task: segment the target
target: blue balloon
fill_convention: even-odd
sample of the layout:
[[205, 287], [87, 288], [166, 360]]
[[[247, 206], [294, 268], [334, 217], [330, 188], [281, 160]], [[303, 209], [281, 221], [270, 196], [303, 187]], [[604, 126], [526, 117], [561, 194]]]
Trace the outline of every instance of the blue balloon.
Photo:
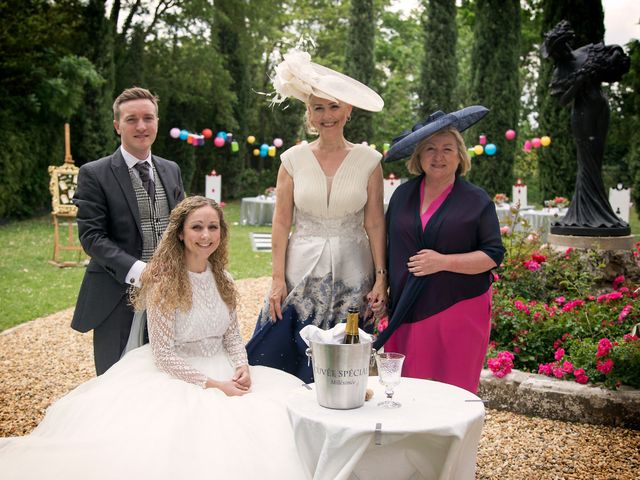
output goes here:
[[266, 157], [268, 154], [269, 146], [266, 144], [262, 144], [260, 148], [260, 156], [262, 157]]
[[187, 130], [181, 130], [179, 136], [180, 140], [187, 140], [189, 133]]
[[225, 131], [219, 131], [216, 136], [222, 138], [226, 143], [228, 135], [227, 134]]
[[492, 144], [487, 144], [484, 149], [485, 153], [490, 156], [495, 154], [497, 151], [497, 149], [496, 145], [491, 143]]

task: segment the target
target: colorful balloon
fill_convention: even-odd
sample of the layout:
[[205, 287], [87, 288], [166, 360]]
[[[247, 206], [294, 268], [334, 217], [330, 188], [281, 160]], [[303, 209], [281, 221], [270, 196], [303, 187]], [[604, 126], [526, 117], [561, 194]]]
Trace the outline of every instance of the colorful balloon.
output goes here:
[[531, 140], [531, 143], [534, 148], [540, 148], [541, 144], [541, 139], [537, 137]]
[[505, 136], [507, 140], [511, 140], [515, 139], [516, 135], [516, 134], [515, 130], [511, 129], [510, 129], [505, 132]]
[[371, 148], [374, 150], [376, 150], [376, 144], [371, 144], [370, 147]]
[[481, 155], [484, 151], [484, 149], [482, 145], [477, 145], [473, 147], [474, 153], [477, 155]]
[[385, 153], [386, 155], [386, 153], [389, 149], [390, 148], [390, 144], [388, 143], [383, 143], [383, 153]]
[[172, 128], [170, 131], [170, 136], [175, 139], [179, 138], [181, 132], [179, 128]]
[[225, 143], [225, 142], [224, 138], [217, 136], [214, 140], [214, 145], [217, 147], [223, 147]]
[[192, 144], [193, 144], [193, 140], [194, 140], [193, 134], [188, 134], [187, 141], [187, 143]]
[[259, 156], [260, 154], [260, 150], [256, 148], [257, 149], [253, 149], [253, 152], [252, 152], [254, 156]]
[[551, 138], [548, 136], [544, 136], [540, 138], [540, 142], [543, 147], [548, 147], [551, 143]]
[[270, 146], [268, 149], [268, 156], [273, 157], [277, 156], [276, 155], [276, 147], [274, 146]]
[[187, 130], [181, 130], [179, 136], [180, 140], [184, 140], [183, 141], [188, 139], [189, 133]]
[[211, 138], [213, 134], [212, 130], [208, 128], [204, 128], [201, 133], [205, 139], [207, 139]]
[[239, 146], [237, 142], [236, 141], [232, 141], [231, 144], [231, 150], [234, 154], [235, 153], [239, 151]]
[[264, 158], [265, 157], [268, 155], [269, 147], [267, 144], [262, 144], [260, 148], [260, 156]]
[[486, 143], [487, 142], [486, 135], [480, 135], [479, 138], [479, 144], [484, 146]]
[[251, 135], [247, 137], [247, 143], [251, 144], [255, 143], [256, 140], [255, 136]]
[[280, 138], [275, 138], [273, 141], [273, 145], [278, 148], [282, 147], [283, 143], [283, 140]]
[[476, 155], [473, 147], [471, 147], [467, 149], [467, 152], [470, 158], [472, 158]]
[[497, 148], [495, 144], [490, 143], [485, 146], [484, 150], [487, 155], [491, 156], [495, 154], [497, 150]]
[[524, 143], [523, 148], [524, 151], [528, 153], [529, 152], [531, 151], [532, 147], [532, 143], [530, 140], [526, 140]]
[[227, 133], [224, 131], [220, 131], [216, 134], [216, 138], [222, 138], [226, 143], [227, 137]]

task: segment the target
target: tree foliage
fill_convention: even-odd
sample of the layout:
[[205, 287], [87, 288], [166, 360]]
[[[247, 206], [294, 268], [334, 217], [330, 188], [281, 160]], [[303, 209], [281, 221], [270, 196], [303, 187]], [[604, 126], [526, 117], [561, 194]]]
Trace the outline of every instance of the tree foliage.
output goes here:
[[455, 0], [422, 0], [426, 4], [422, 21], [424, 36], [424, 44], [420, 87], [419, 91], [421, 104], [420, 111], [423, 118], [438, 110], [449, 112], [455, 110], [458, 104], [455, 94], [457, 85], [457, 62], [456, 53], [457, 33]]
[[[348, 41], [346, 45], [345, 66], [344, 70], [346, 74], [366, 85], [370, 85], [374, 77], [375, 69], [374, 53], [375, 41], [375, 16], [373, 0], [351, 0], [351, 7], [349, 21]], [[351, 120], [345, 127], [345, 136], [353, 142], [371, 141], [373, 133], [372, 113], [355, 107], [351, 114]]]
[[[466, 134], [470, 147], [476, 143], [478, 133], [485, 133], [498, 147], [498, 155], [475, 158], [471, 178], [493, 192], [510, 190], [514, 157], [517, 161], [517, 174], [536, 177], [536, 155], [540, 157], [541, 181], [553, 195], [564, 193], [554, 182], [574, 183], [575, 155], [562, 153], [563, 131], [551, 122], [557, 117], [538, 106], [543, 100], [549, 67], [537, 54], [543, 33], [562, 17], [571, 20], [578, 35], [576, 46], [602, 38], [602, 20], [599, 2], [527, 0], [519, 11], [513, 3], [484, 0], [424, 0], [411, 12], [397, 10], [392, 0], [153, 0], [23, 0], [19, 9], [0, 1], [3, 28], [0, 33], [0, 93], [3, 100], [0, 121], [2, 183], [0, 187], [0, 219], [25, 216], [49, 208], [47, 165], [63, 163], [63, 122], [71, 120], [73, 157], [78, 165], [111, 153], [119, 142], [112, 125], [112, 101], [123, 89], [136, 85], [148, 88], [160, 98], [160, 125], [153, 153], [179, 162], [188, 192], [203, 193], [204, 175], [214, 169], [223, 175], [223, 200], [253, 195], [274, 184], [280, 159], [253, 155], [255, 148], [281, 137], [285, 149], [309, 137], [303, 126], [304, 103], [292, 99], [277, 107], [270, 104], [272, 70], [287, 50], [300, 46], [308, 51], [315, 62], [349, 74], [371, 86], [385, 99], [385, 109], [360, 121], [356, 110], [346, 134], [351, 141], [375, 143], [378, 149], [435, 109], [452, 110], [468, 104], [485, 103], [492, 111], [476, 130]], [[610, 143], [605, 160], [608, 177], [615, 178], [628, 171], [625, 182], [639, 177], [637, 108], [632, 92], [639, 90], [635, 71], [611, 88], [612, 112]], [[175, 127], [197, 133], [205, 128], [232, 133], [240, 152], [214, 147], [211, 141], [196, 148], [167, 135]], [[502, 140], [506, 128], [517, 129], [520, 140], [548, 133], [553, 139], [552, 148], [526, 155]], [[384, 164], [385, 174], [408, 175], [402, 163]], [[565, 117], [568, 132], [568, 108], [556, 108]], [[257, 138], [252, 146], [245, 140], [250, 134]]]
[[472, 57], [483, 61], [475, 61], [472, 69], [471, 92], [473, 96], [470, 102], [486, 106], [491, 111], [479, 125], [471, 129], [467, 137], [473, 143], [480, 133], [486, 134], [488, 142], [496, 145], [497, 153], [492, 156], [483, 155], [474, 158], [473, 167], [470, 173], [471, 180], [484, 188], [491, 194], [502, 192], [510, 192], [513, 179], [513, 167], [515, 144], [505, 139], [504, 132], [517, 125], [520, 101], [519, 63], [520, 43], [520, 5], [518, 0], [501, 1], [497, 0], [477, 0], [475, 10], [474, 39]]

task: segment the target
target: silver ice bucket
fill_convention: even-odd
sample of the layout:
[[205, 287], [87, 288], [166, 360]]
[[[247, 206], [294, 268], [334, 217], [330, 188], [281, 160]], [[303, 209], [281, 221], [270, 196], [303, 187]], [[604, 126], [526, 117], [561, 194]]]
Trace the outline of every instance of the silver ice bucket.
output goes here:
[[323, 407], [335, 409], [353, 409], [361, 407], [364, 403], [369, 372], [369, 367], [373, 365], [375, 349], [372, 349], [372, 343], [346, 344], [329, 344], [310, 341], [310, 348], [306, 349], [306, 354], [312, 361], [317, 401]]

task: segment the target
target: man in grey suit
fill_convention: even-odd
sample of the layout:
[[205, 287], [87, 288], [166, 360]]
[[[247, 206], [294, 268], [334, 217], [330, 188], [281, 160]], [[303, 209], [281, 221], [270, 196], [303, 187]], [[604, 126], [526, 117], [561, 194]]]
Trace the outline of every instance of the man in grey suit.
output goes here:
[[134, 313], [128, 302], [128, 290], [140, 284], [140, 276], [167, 226], [170, 212], [185, 196], [178, 164], [151, 154], [151, 147], [155, 140], [158, 128], [158, 99], [146, 89], [135, 87], [123, 91], [116, 99], [113, 106], [115, 129], [121, 138], [121, 145], [112, 155], [87, 163], [80, 168], [74, 202], [78, 207], [77, 219], [80, 241], [90, 258], [80, 290], [71, 326], [81, 332], [93, 331], [94, 357], [97, 375], [101, 375], [118, 361], [127, 342]]

